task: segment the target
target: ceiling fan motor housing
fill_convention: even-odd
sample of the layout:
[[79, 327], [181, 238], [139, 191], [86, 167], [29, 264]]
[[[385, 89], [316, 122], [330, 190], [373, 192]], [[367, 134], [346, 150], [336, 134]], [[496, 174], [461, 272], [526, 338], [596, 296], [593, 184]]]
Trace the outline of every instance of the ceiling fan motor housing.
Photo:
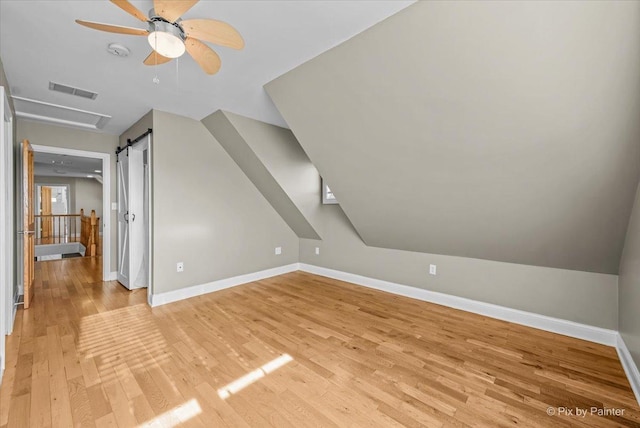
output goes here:
[[148, 40], [153, 49], [159, 54], [167, 58], [176, 58], [182, 55], [185, 51], [185, 44], [186, 36], [181, 26], [177, 23], [172, 23], [160, 17], [150, 17], [149, 24], [149, 31]]

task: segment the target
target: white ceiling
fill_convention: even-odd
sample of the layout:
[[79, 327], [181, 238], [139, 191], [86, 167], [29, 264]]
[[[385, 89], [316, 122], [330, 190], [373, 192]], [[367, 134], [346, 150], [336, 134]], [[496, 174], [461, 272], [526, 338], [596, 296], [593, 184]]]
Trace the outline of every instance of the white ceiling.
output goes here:
[[[109, 115], [113, 117], [103, 131], [119, 135], [144, 114], [152, 108], [200, 119], [219, 109], [223, 109], [280, 126], [287, 125], [263, 89], [264, 84], [406, 7], [414, 1], [212, 1], [202, 0], [186, 13], [183, 18], [213, 18], [229, 22], [244, 36], [246, 47], [241, 51], [211, 45], [222, 58], [222, 68], [215, 76], [206, 75], [188, 55], [170, 63], [154, 67], [143, 66], [142, 62], [151, 50], [145, 37], [121, 35], [92, 30], [76, 24], [73, 20], [78, 19], [143, 28], [144, 24], [107, 1], [48, 1], [2, 0], [0, 4], [0, 53], [13, 95]], [[99, 93], [97, 100], [88, 100], [48, 90], [49, 80]], [[106, 46], [112, 42], [123, 44], [132, 51], [128, 58], [120, 58], [107, 53]], [[152, 0], [131, 1], [145, 13], [152, 8]], [[156, 73], [161, 81], [155, 85], [152, 80]]]
[[95, 178], [101, 178], [102, 174], [102, 160], [98, 159], [65, 155], [38, 152], [34, 152], [34, 175], [39, 176], [70, 177]]

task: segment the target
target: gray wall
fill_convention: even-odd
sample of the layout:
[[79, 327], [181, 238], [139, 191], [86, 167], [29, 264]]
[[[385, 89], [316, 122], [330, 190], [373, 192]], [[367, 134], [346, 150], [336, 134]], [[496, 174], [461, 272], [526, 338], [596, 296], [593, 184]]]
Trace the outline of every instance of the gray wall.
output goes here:
[[[312, 223], [323, 237], [322, 241], [301, 239], [300, 244], [300, 262], [329, 268], [471, 299], [609, 329], [617, 329], [618, 318], [617, 275], [601, 274], [451, 256], [422, 253], [365, 246], [339, 205], [321, 205], [318, 194], [318, 212]], [[429, 264], [437, 264], [437, 276], [428, 275]], [[315, 255], [315, 247], [320, 247], [320, 255]]]
[[[257, 133], [246, 140], [256, 156], [262, 164], [299, 206], [301, 211], [321, 236], [322, 240], [301, 239], [299, 260], [301, 262], [472, 299], [605, 328], [617, 329], [617, 276], [466, 258], [371, 247], [364, 244], [339, 205], [322, 205], [318, 172], [290, 133], [280, 132], [280, 128], [262, 122], [259, 127], [253, 120], [230, 114], [234, 124], [247, 135], [246, 125]], [[430, 263], [436, 264], [438, 274], [434, 276], [427, 275]], [[309, 185], [305, 185], [310, 174], [314, 176]], [[320, 247], [320, 255], [315, 255], [315, 247]]]
[[102, 190], [102, 185], [94, 179], [67, 177], [35, 176], [35, 183], [43, 185], [58, 185], [65, 184], [69, 186], [69, 208], [71, 213], [79, 213], [80, 209], [84, 209], [86, 216], [90, 214], [91, 210], [95, 210], [98, 217], [102, 218], [103, 211]]
[[77, 212], [81, 209], [84, 209], [86, 215], [90, 215], [91, 211], [95, 209], [97, 217], [103, 218], [102, 185], [94, 179], [84, 178], [75, 178], [75, 186], [74, 201]]
[[[272, 147], [276, 144], [291, 140], [294, 144], [299, 146], [290, 130], [266, 124], [262, 122], [226, 112], [218, 111], [201, 121], [244, 172], [256, 187], [260, 191], [296, 234], [300, 238], [318, 239], [320, 238], [301, 210], [301, 205], [296, 203], [303, 192], [297, 190], [311, 189], [315, 192], [320, 185], [314, 186], [318, 176], [314, 166], [310, 174], [306, 174], [302, 171], [290, 171], [286, 169], [274, 168], [265, 168], [261, 163], [267, 160], [263, 156], [259, 159], [254, 152], [254, 149], [267, 154], [278, 147]], [[282, 181], [272, 173], [287, 173], [295, 176], [295, 180], [288, 180]], [[291, 185], [284, 190], [285, 185]]]
[[[160, 293], [297, 262], [299, 251], [299, 239], [200, 121], [154, 110], [153, 117], [152, 167], [153, 175], [153, 265], [154, 293]], [[176, 273], [176, 262], [184, 262], [185, 272]], [[282, 246], [282, 255], [275, 255], [273, 249]]]
[[424, 2], [419, 2], [267, 84], [266, 89], [304, 149], [333, 190], [347, 215], [366, 243], [373, 246], [595, 272], [616, 274], [640, 167], [640, 104], [637, 97], [640, 92], [640, 2]]
[[[118, 144], [118, 137], [113, 135], [99, 133], [57, 126], [19, 119], [17, 126], [17, 135], [19, 140], [25, 139], [29, 140], [31, 144], [105, 153], [109, 153], [111, 161], [110, 171], [111, 175], [111, 192], [110, 201], [115, 202], [116, 196], [115, 150]], [[116, 230], [117, 220], [115, 211], [111, 211], [111, 271], [117, 271], [117, 241]]]
[[640, 368], [640, 185], [635, 196], [635, 202], [627, 233], [620, 269], [618, 285], [619, 289], [619, 331], [636, 364]]

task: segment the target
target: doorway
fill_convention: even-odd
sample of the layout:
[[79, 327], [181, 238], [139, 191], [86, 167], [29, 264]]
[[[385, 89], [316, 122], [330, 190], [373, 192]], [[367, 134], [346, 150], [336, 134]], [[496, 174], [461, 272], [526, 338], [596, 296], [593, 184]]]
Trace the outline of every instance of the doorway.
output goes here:
[[[115, 279], [111, 271], [111, 204], [111, 156], [109, 153], [93, 152], [57, 147], [37, 145], [32, 145], [35, 152], [40, 153], [54, 154], [85, 158], [99, 159], [101, 163], [100, 174], [100, 178], [102, 182], [102, 192], [101, 205], [103, 214], [100, 223], [102, 232], [102, 277], [103, 281], [109, 281]], [[96, 179], [97, 176], [86, 178]], [[72, 205], [70, 209], [75, 209]], [[52, 183], [43, 183], [52, 185]], [[89, 209], [89, 206], [84, 209]], [[77, 207], [79, 209], [84, 207]]]
[[41, 217], [36, 217], [36, 243], [40, 242], [44, 243], [53, 237], [60, 236], [70, 237], [69, 241], [75, 239], [73, 226], [69, 221], [63, 222], [57, 222], [53, 219], [58, 216], [64, 216], [75, 213], [70, 211], [70, 202], [71, 198], [70, 185], [66, 184], [55, 184], [51, 185], [36, 182], [36, 211]]

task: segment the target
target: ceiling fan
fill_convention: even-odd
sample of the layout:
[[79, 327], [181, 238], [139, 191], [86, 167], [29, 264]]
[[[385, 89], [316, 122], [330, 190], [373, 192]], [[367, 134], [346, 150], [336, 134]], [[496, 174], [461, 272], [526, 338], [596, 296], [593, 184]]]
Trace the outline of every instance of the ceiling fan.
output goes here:
[[214, 74], [221, 68], [221, 61], [217, 53], [205, 44], [202, 40], [218, 45], [239, 49], [244, 48], [244, 41], [241, 35], [230, 25], [221, 21], [210, 19], [193, 19], [183, 20], [179, 18], [198, 2], [198, 0], [153, 0], [154, 7], [149, 13], [149, 18], [127, 0], [109, 0], [114, 4], [141, 21], [148, 23], [148, 29], [141, 29], [81, 20], [75, 20], [79, 24], [94, 29], [108, 32], [131, 35], [147, 36], [149, 43], [153, 50], [144, 61], [144, 65], [159, 65], [170, 61], [188, 52], [191, 56], [207, 74]]

